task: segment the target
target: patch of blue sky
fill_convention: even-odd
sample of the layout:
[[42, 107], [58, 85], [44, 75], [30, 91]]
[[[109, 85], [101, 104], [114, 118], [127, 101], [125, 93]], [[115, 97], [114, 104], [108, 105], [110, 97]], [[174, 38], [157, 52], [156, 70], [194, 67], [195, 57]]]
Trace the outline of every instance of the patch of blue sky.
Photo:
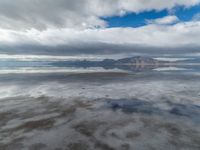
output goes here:
[[191, 21], [195, 15], [200, 13], [200, 4], [198, 5], [197, 5], [193, 7], [190, 8], [178, 7], [175, 8], [175, 15], [182, 21]]
[[196, 14], [200, 13], [200, 5], [197, 5], [189, 8], [187, 8], [180, 6], [176, 7], [171, 10], [154, 11], [156, 10], [147, 11], [139, 13], [129, 13], [123, 16], [104, 17], [101, 19], [103, 19], [108, 23], [108, 27], [110, 28], [117, 27], [138, 27], [143, 26], [147, 24], [147, 20], [151, 20], [164, 17], [170, 15], [174, 15], [178, 17], [180, 21], [191, 21], [194, 17]]
[[164, 11], [158, 11], [160, 12], [155, 11], [151, 11], [139, 13], [138, 14], [134, 13], [130, 13], [123, 16], [118, 16], [103, 18], [108, 24], [108, 27], [137, 27], [142, 26], [146, 24], [146, 20], [154, 19], [163, 17], [167, 15], [168, 14], [167, 10], [162, 10]]

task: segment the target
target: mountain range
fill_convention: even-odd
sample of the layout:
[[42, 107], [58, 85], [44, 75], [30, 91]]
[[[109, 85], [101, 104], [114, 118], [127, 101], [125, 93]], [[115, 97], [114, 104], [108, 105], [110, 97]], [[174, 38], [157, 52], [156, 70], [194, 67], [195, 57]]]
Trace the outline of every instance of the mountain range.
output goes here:
[[87, 61], [89, 60], [70, 61], [54, 62], [52, 65], [60, 67], [80, 67], [84, 68], [95, 67], [101, 67], [105, 69], [115, 69], [115, 68], [124, 70], [135, 71], [140, 71], [151, 70], [155, 68], [162, 67], [167, 67], [173, 64], [168, 61], [160, 61], [149, 57], [145, 57], [137, 56], [138, 57], [133, 57], [120, 59], [116, 60], [112, 59], [105, 59], [101, 61]]

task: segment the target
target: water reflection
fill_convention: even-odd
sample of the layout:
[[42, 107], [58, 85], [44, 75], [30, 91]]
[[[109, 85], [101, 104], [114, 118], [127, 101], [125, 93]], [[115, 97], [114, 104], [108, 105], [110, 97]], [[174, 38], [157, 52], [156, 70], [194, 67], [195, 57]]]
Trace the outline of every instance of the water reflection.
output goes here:
[[[38, 72], [28, 74], [25, 72], [16, 74], [10, 73], [0, 74], [0, 149], [5, 150], [41, 149], [52, 150], [91, 150], [95, 149], [104, 150], [130, 150], [134, 149], [145, 150], [153, 149], [157, 150], [174, 149], [189, 149], [200, 150], [200, 122], [199, 118], [200, 112], [200, 105], [199, 101], [200, 95], [200, 87], [198, 69], [194, 71], [182, 70], [173, 70], [157, 71], [151, 68], [145, 68], [143, 71], [135, 69], [131, 71], [115, 71], [111, 70], [103, 71], [98, 69], [92, 72], [85, 71], [63, 72], [48, 72], [44, 73]], [[52, 66], [44, 66], [51, 70]], [[31, 66], [32, 68], [37, 70], [37, 67]]]
[[[118, 100], [112, 99], [107, 99], [106, 101], [106, 105], [110, 108], [115, 111], [119, 109], [120, 110], [126, 113], [139, 113], [151, 115], [153, 114], [160, 115], [175, 115], [179, 117], [184, 117], [190, 120], [191, 121], [198, 122], [199, 124], [200, 118], [199, 119], [200, 112], [200, 106], [197, 105], [185, 104], [174, 103], [173, 101], [155, 102], [149, 102], [141, 100], [133, 99], [129, 100], [125, 99], [116, 99]], [[163, 107], [166, 108], [168, 109], [163, 109]]]

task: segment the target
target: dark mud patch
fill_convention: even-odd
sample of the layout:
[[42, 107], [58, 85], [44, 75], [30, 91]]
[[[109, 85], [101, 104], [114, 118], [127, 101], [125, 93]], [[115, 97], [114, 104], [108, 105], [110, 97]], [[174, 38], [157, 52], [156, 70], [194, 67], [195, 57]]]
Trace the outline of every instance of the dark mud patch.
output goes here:
[[23, 146], [22, 141], [25, 139], [23, 138], [18, 138], [13, 140], [11, 140], [13, 141], [5, 144], [6, 143], [1, 143], [0, 141], [0, 150], [16, 150], [24, 148], [24, 144]]
[[162, 129], [166, 130], [169, 134], [173, 136], [177, 136], [177, 137], [181, 135], [183, 132], [183, 131], [180, 127], [180, 126], [175, 125], [177, 124], [169, 123], [164, 123], [166, 124], [161, 124], [157, 126], [158, 129]]
[[29, 147], [29, 150], [41, 150], [46, 148], [48, 146], [42, 143], [37, 143], [32, 145]]
[[2, 128], [2, 127], [7, 125], [8, 122], [13, 119], [21, 117], [20, 116], [17, 112], [17, 110], [14, 114], [14, 112], [7, 111], [9, 112], [4, 112], [0, 113], [0, 132]]
[[122, 144], [121, 146], [121, 150], [130, 150], [130, 145], [128, 144]]
[[0, 115], [0, 121], [1, 121], [8, 118], [9, 114], [10, 115], [12, 114], [9, 112], [1, 112]]
[[115, 150], [115, 149], [107, 144], [104, 143], [96, 140], [95, 142], [95, 146], [96, 148], [100, 148], [102, 150]]
[[67, 117], [72, 118], [74, 113], [75, 113], [78, 108], [82, 108], [85, 109], [90, 110], [92, 109], [92, 105], [94, 105], [89, 101], [74, 100], [72, 104], [68, 104], [64, 105], [58, 104], [60, 105], [56, 104], [56, 105], [52, 107], [57, 109], [55, 111], [55, 112], [59, 112], [60, 113], [59, 117], [65, 117], [69, 116]]
[[43, 130], [47, 129], [45, 130], [52, 128], [54, 126], [55, 120], [49, 119], [43, 119], [45, 120], [31, 121], [27, 122], [21, 125], [14, 129], [17, 130], [24, 130], [26, 131], [37, 130], [35, 129], [40, 130], [38, 129]]
[[99, 127], [99, 126], [103, 125], [103, 122], [94, 122], [96, 121], [92, 122], [85, 121], [80, 123], [79, 123], [73, 126], [74, 129], [80, 133], [88, 137], [92, 137], [96, 131]]
[[92, 106], [92, 102], [90, 101], [86, 101], [76, 100], [74, 105], [81, 108], [91, 108]]
[[130, 139], [134, 139], [140, 137], [141, 135], [139, 132], [133, 131], [128, 133], [127, 132], [126, 137]]
[[160, 131], [166, 131], [164, 132], [168, 135], [166, 140], [168, 141], [169, 145], [171, 145], [177, 149], [190, 149], [199, 150], [200, 148], [200, 131], [196, 128], [192, 128], [183, 122], [175, 122], [165, 121], [153, 120], [149, 118], [140, 118], [140, 120], [144, 125], [144, 129], [147, 129], [155, 134], [159, 134], [163, 133]]
[[71, 143], [67, 145], [67, 149], [65, 150], [88, 150], [89, 148], [89, 147], [86, 143], [82, 142], [78, 142], [74, 143]]
[[2, 126], [6, 124], [8, 122], [12, 115], [12, 113], [8, 112], [1, 112], [0, 115], [0, 126]]
[[67, 108], [62, 108], [60, 115], [60, 117], [65, 117], [71, 115], [76, 111], [76, 107], [72, 107], [74, 106]]

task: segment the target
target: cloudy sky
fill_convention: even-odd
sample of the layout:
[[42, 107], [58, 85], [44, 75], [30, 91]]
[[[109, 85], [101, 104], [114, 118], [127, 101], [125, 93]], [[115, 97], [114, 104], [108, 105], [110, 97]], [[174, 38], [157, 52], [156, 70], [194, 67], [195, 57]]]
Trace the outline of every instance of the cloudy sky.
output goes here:
[[112, 0], [13, 0], [0, 0], [0, 56], [15, 54], [16, 55], [54, 55], [91, 54], [105, 55], [129, 52], [136, 54], [143, 52], [168, 55], [169, 54], [200, 55], [200, 0]]

